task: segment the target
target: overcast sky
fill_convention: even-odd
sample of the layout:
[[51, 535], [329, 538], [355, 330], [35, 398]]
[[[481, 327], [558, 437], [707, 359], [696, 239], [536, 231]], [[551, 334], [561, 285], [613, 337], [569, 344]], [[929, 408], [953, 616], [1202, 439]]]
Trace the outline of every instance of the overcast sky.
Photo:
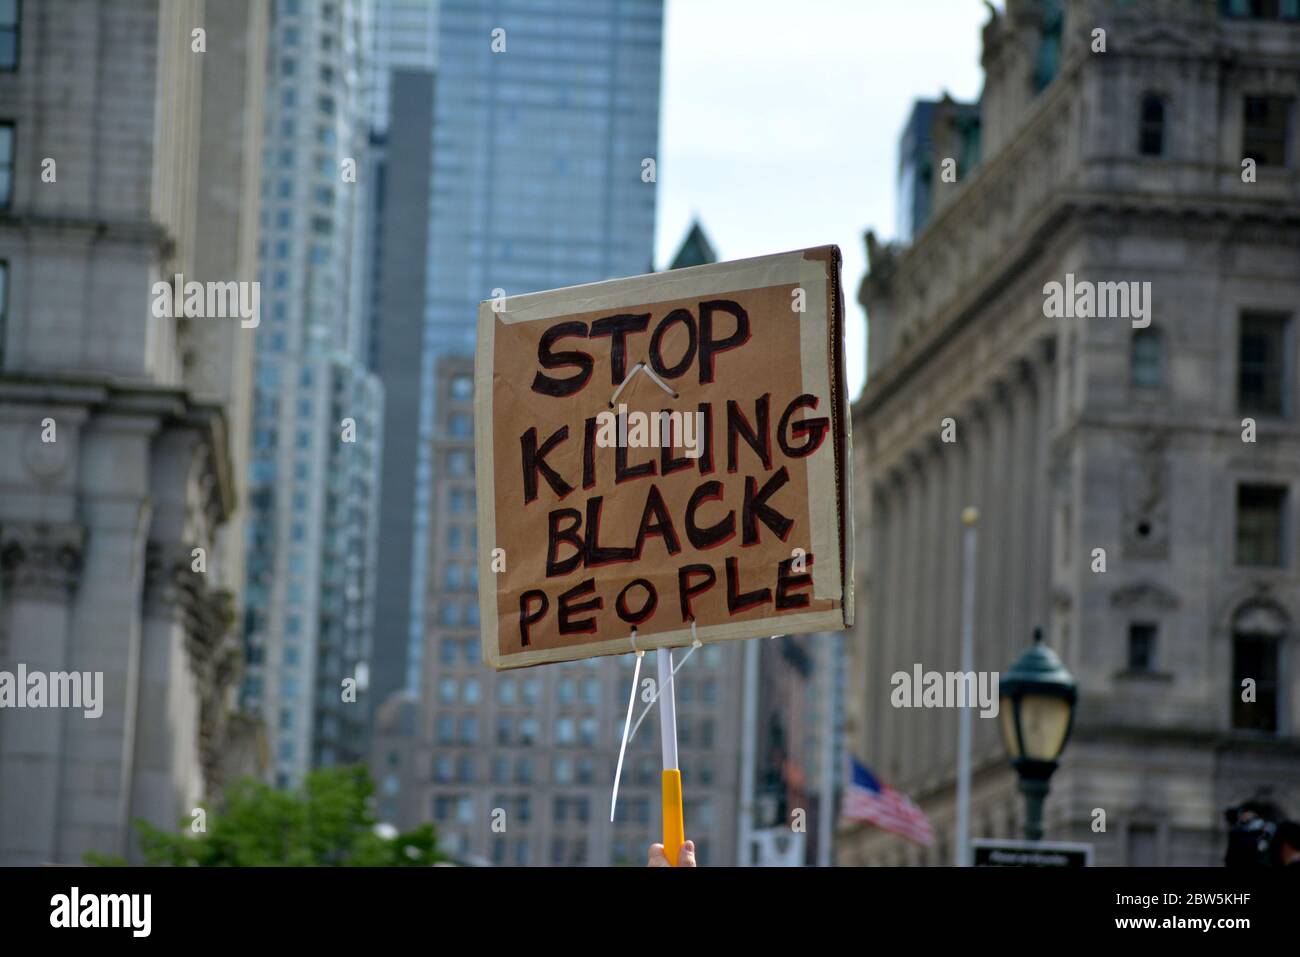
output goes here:
[[721, 258], [728, 260], [832, 243], [842, 248], [848, 324], [848, 373], [853, 396], [864, 382], [865, 327], [855, 293], [865, 268], [864, 233], [868, 227], [887, 238], [895, 235], [895, 192], [898, 137], [915, 98], [936, 98], [945, 90], [958, 99], [975, 99], [980, 94], [980, 29], [988, 14], [979, 0], [667, 0], [655, 261], [665, 266], [697, 216]]

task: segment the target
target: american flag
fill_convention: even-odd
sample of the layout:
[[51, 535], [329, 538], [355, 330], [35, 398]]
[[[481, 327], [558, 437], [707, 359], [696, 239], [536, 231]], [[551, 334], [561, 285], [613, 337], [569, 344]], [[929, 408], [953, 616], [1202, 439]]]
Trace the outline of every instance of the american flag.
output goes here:
[[907, 796], [878, 781], [869, 769], [851, 757], [851, 780], [843, 799], [842, 817], [845, 822], [867, 822], [919, 844], [928, 846], [934, 844], [934, 834], [928, 818]]

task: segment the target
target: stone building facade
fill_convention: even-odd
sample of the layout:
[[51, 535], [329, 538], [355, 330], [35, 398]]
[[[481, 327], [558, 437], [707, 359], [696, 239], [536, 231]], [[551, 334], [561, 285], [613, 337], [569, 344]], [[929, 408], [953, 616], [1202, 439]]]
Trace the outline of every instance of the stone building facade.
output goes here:
[[[869, 314], [869, 380], [854, 409], [861, 616], [853, 644], [851, 738], [855, 751], [889, 783], [913, 796], [935, 824], [936, 844], [922, 849], [871, 827], [842, 828], [836, 855], [841, 864], [947, 864], [953, 861], [957, 711], [891, 707], [891, 676], [895, 671], [959, 669], [961, 510], [980, 508], [974, 668], [1005, 672], [1040, 625], [1081, 688], [1074, 728], [1046, 805], [1047, 839], [1089, 841], [1097, 864], [1213, 865], [1223, 859], [1223, 808], [1262, 793], [1300, 816], [1300, 551], [1295, 516], [1300, 487], [1300, 354], [1295, 327], [1300, 321], [1300, 25], [1276, 5], [1009, 1], [984, 27], [980, 162], [951, 184], [935, 175], [931, 216], [906, 246], [867, 239], [870, 265], [859, 295]], [[1020, 837], [1024, 812], [994, 718], [974, 720], [972, 837]], [[1150, 282], [1149, 326], [1139, 318], [1047, 318], [1044, 286], [1068, 282]], [[1255, 682], [1255, 701], [1241, 701], [1245, 680]]]
[[7, 128], [5, 193], [0, 198], [0, 474], [0, 672], [102, 672], [102, 715], [89, 718], [77, 707], [0, 709], [0, 864], [80, 863], [87, 851], [134, 857], [133, 818], [171, 828], [237, 768], [257, 758], [256, 727], [230, 709], [243, 655], [234, 625], [243, 573], [239, 509], [243, 493], [253, 332], [236, 318], [167, 318], [155, 311], [154, 283], [248, 281], [256, 270], [259, 134], [268, 5], [262, 0], [92, 3], [87, 0], [51, 0], [18, 5], [17, 56], [0, 68], [0, 124]]

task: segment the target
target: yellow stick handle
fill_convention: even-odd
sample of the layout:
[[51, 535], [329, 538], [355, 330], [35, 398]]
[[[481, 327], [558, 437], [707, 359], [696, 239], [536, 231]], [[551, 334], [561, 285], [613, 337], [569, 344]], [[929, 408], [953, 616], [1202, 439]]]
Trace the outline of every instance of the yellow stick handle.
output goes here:
[[674, 867], [678, 866], [680, 850], [684, 842], [684, 826], [680, 769], [664, 769], [662, 773], [662, 798], [663, 844], [669, 865]]

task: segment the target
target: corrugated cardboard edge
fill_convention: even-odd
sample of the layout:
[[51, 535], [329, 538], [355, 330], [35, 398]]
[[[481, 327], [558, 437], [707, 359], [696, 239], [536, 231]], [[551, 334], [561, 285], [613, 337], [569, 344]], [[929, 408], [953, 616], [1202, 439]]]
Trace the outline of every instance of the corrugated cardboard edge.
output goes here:
[[[791, 251], [720, 264], [712, 264], [509, 297], [502, 301], [483, 300], [479, 305], [475, 376], [475, 430], [477, 513], [480, 534], [479, 563], [480, 634], [485, 664], [501, 670], [631, 652], [631, 635], [594, 643], [501, 655], [492, 557], [496, 530], [493, 439], [494, 339], [496, 319], [506, 323], [535, 321], [624, 306], [633, 301], [643, 304], [775, 285], [829, 283], [823, 302], [827, 311], [827, 361], [822, 374], [828, 379], [837, 501], [842, 521], [821, 527], [836, 539], [843, 590], [834, 586], [826, 596], [817, 591], [816, 561], [813, 565], [815, 595], [840, 600], [838, 609], [779, 617], [784, 633], [841, 631], [853, 621], [853, 555], [852, 518], [845, 491], [851, 465], [851, 442], [843, 346], [843, 304], [839, 247], [832, 245]], [[703, 643], [767, 636], [766, 630], [755, 633], [755, 620], [697, 627], [697, 636]], [[637, 636], [636, 647], [643, 650], [690, 645], [692, 638], [689, 628]], [[810, 522], [815, 524], [816, 503], [809, 499]], [[485, 530], [491, 530], [492, 544], [485, 543]]]
[[498, 624], [496, 601], [495, 573], [492, 568], [492, 554], [496, 546], [495, 492], [493, 479], [495, 472], [493, 434], [494, 356], [495, 323], [491, 302], [480, 302], [477, 323], [477, 343], [475, 360], [474, 417], [477, 519], [479, 534], [479, 584], [480, 632], [484, 661], [495, 669], [502, 667], [498, 650]]

